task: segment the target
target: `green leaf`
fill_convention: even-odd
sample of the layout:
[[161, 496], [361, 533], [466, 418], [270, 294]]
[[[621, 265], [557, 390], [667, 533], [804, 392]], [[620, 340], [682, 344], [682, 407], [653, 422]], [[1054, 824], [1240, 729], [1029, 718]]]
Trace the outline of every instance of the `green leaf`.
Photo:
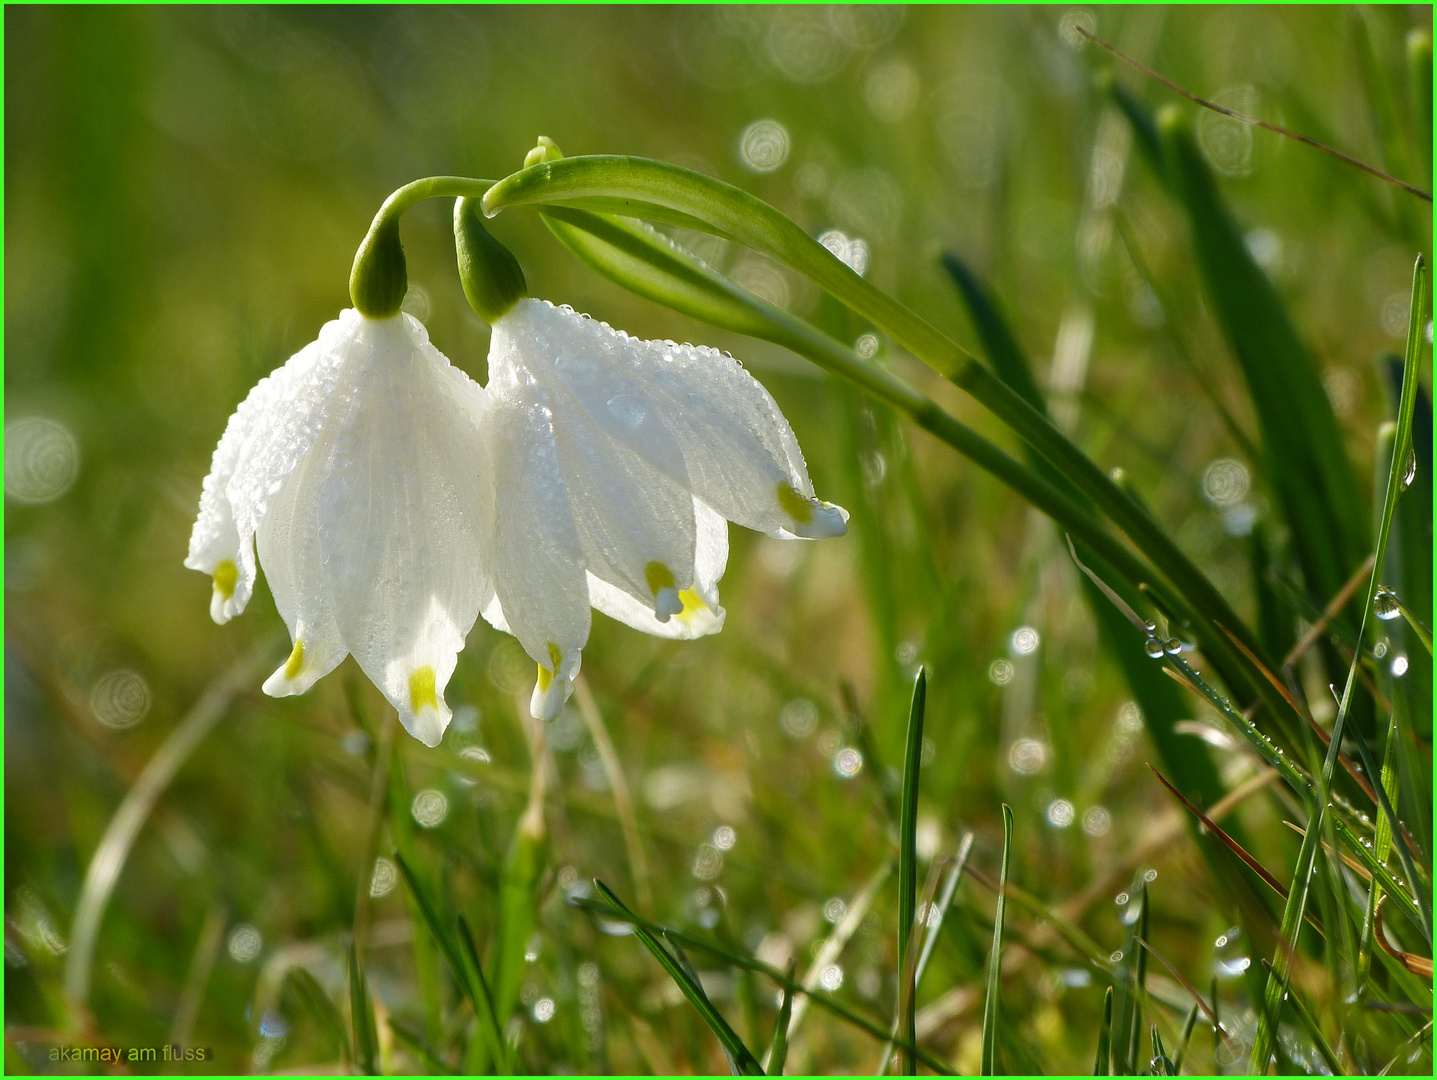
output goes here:
[[720, 1013], [711, 1003], [696, 976], [692, 975], [685, 967], [606, 885], [596, 880], [595, 885], [620, 917], [633, 925], [635, 935], [677, 985], [715, 1035], [741, 1075], [763, 1075], [763, 1071], [756, 1059]]
[[1310, 593], [1319, 604], [1337, 593], [1366, 555], [1358, 481], [1318, 367], [1291, 322], [1284, 302], [1248, 250], [1240, 227], [1229, 210], [1180, 110], [1172, 107], [1159, 115], [1165, 176], [1188, 216], [1194, 253], [1213, 311], [1242, 369], [1261, 430], [1265, 479], [1286, 521]]
[[1104, 997], [1103, 1017], [1099, 1032], [1096, 1056], [1092, 1075], [1106, 1076], [1111, 1074], [1110, 1053], [1110, 1044], [1113, 1013], [1113, 986], [1107, 986]]
[[[900, 805], [899, 844], [898, 968], [900, 973], [900, 1029], [910, 1042], [916, 1042], [916, 990], [911, 951], [916, 906], [917, 870], [916, 838], [918, 793], [922, 751], [927, 678], [925, 669], [920, 667], [914, 683], [908, 721], [902, 792]], [[916, 1064], [910, 1054], [903, 1053], [904, 1075], [916, 1075]]]
[[1140, 943], [1148, 941], [1149, 908], [1146, 885], [1140, 875], [1134, 882], [1129, 903], [1136, 906], [1137, 916], [1129, 925], [1124, 939], [1122, 980], [1113, 1037], [1114, 1073], [1118, 1075], [1135, 1075], [1138, 1071], [1142, 1018], [1142, 1002], [1146, 995], [1147, 949]]
[[355, 945], [352, 941], [348, 949], [348, 972], [351, 1018], [353, 1031], [352, 1054], [357, 1068], [367, 1075], [377, 1075], [377, 1024], [363, 971]]
[[1002, 807], [1004, 842], [995, 912], [993, 937], [987, 967], [985, 995], [982, 1022], [982, 1042], [980, 1075], [997, 1075], [997, 1044], [1000, 1009], [999, 997], [1001, 978], [1001, 957], [1007, 886], [1013, 827], [1012, 809], [1004, 803]]

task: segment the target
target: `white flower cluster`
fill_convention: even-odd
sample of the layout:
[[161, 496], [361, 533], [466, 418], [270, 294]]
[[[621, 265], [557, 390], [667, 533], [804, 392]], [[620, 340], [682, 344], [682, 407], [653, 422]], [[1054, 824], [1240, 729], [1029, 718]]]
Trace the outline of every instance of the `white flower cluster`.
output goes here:
[[536, 717], [554, 717], [569, 696], [589, 632], [591, 606], [645, 633], [686, 639], [718, 631], [724, 623], [716, 586], [726, 564], [728, 520], [779, 538], [825, 538], [846, 532], [846, 511], [816, 499], [794, 434], [768, 392], [731, 357], [708, 348], [635, 339], [565, 308], [524, 297], [493, 324], [487, 388], [452, 366], [411, 315], [372, 319], [350, 309], [252, 391], [229, 421], [206, 479], [185, 565], [213, 577], [212, 618], [222, 624], [245, 608], [261, 565], [293, 640], [293, 652], [263, 686], [273, 696], [302, 693], [350, 654], [396, 709], [406, 729], [427, 745], [437, 745], [452, 715], [443, 693], [477, 616], [515, 636], [539, 668], [530, 708]]

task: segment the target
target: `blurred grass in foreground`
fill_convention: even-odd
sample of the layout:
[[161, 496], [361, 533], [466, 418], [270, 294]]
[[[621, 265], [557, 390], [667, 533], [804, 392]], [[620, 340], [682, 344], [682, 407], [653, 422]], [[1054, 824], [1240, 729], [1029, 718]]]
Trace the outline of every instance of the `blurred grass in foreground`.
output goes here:
[[[991, 294], [1056, 424], [1132, 489], [1280, 660], [1371, 550], [1386, 468], [1376, 433], [1397, 407], [1388, 354], [1403, 349], [1412, 259], [1430, 251], [1431, 208], [1318, 154], [1210, 114], [1192, 116], [1191, 167], [1210, 171], [1221, 212], [1172, 178], [1176, 149], [1140, 123], [1165, 92], [1115, 73], [1135, 106], [1125, 114], [1092, 76], [1109, 62], [1074, 42], [1064, 9], [6, 9], [6, 1068], [52, 1071], [51, 1044], [206, 1046], [215, 1072], [352, 1066], [414, 1072], [488, 1067], [512, 1039], [523, 1071], [725, 1071], [721, 1044], [621, 922], [594, 910], [598, 876], [643, 917], [692, 936], [655, 939], [754, 1055], [773, 1041], [778, 984], [694, 946], [705, 941], [832, 996], [827, 1005], [794, 998], [787, 1071], [872, 1071], [899, 1006], [898, 890], [893, 887], [911, 675], [930, 673], [908, 888], [923, 901], [969, 830], [977, 837], [916, 994], [915, 1035], [931, 1061], [959, 1070], [1089, 1072], [1112, 983], [1111, 1061], [1139, 1067], [1164, 1054], [1191, 1072], [1245, 1069], [1282, 902], [1221, 849], [1198, 848], [1188, 816], [1142, 765], [1165, 751], [1145, 734], [1163, 708], [1176, 761], [1206, 746], [1203, 805], [1239, 793], [1225, 826], [1283, 884], [1298, 857], [1300, 813], [1196, 694], [1135, 690], [1102, 642], [1115, 638], [1052, 525], [950, 451], [781, 350], [703, 328], [614, 289], [560, 249], [534, 215], [507, 212], [494, 225], [541, 294], [644, 336], [698, 339], [730, 348], [761, 377], [793, 422], [820, 491], [855, 512], [846, 541], [788, 546], [733, 530], [723, 635], [687, 645], [655, 641], [597, 618], [585, 665], [593, 712], [574, 704], [539, 737], [521, 722], [532, 668], [512, 640], [476, 626], [448, 694], [457, 719], [437, 751], [409, 740], [351, 664], [298, 700], [270, 701], [232, 669], [277, 642], [279, 620], [263, 589], [244, 619], [213, 627], [203, 580], [179, 566], [207, 458], [235, 402], [341, 307], [353, 248], [385, 193], [423, 173], [509, 174], [541, 132], [572, 153], [637, 153], [708, 171], [759, 195], [832, 244], [863, 241], [870, 280], [1004, 368], [991, 331], [939, 261], [955, 255]], [[1197, 92], [1299, 129], [1430, 186], [1430, 99], [1410, 94], [1405, 37], [1423, 9], [1103, 10], [1097, 32]], [[1367, 883], [1323, 855], [1310, 912], [1332, 937], [1304, 929], [1276, 1045], [1283, 1070], [1324, 1070], [1328, 1038], [1348, 1070], [1430, 1073], [1430, 987], [1378, 948], [1369, 993], [1348, 1004], [1355, 957], [1337, 946]], [[1400, 618], [1382, 622], [1349, 731], [1382, 764], [1394, 718], [1390, 792], [1431, 794], [1431, 657]], [[100, 923], [83, 1006], [65, 998], [77, 904], [100, 837], [165, 740], [192, 722], [207, 691], [226, 710], [141, 825]], [[443, 206], [406, 220], [413, 309], [448, 356], [482, 381], [486, 329], [469, 314], [454, 275]], [[1418, 477], [1400, 505], [1384, 583], [1431, 627], [1431, 389], [1413, 426]], [[684, 236], [712, 264], [761, 296], [826, 327], [842, 325], [813, 287], [778, 265], [714, 240]], [[1352, 604], [1297, 664], [1293, 688], [1330, 725], [1361, 612]], [[856, 342], [1016, 455], [1012, 435], [935, 375], [850, 323]], [[1306, 529], [1285, 484], [1316, 437], [1338, 483]], [[1006, 801], [1013, 810], [999, 1010], [983, 1016]], [[1429, 956], [1418, 921], [1386, 904], [1387, 937], [1400, 949]], [[1278, 350], [1308, 381], [1306, 398], [1261, 386]], [[1400, 809], [1430, 881], [1430, 803]], [[1273, 433], [1298, 407], [1333, 418], [1320, 435]], [[1230, 1038], [1196, 1021], [1184, 980], [1202, 993]], [[539, 833], [513, 840], [541, 776]], [[1338, 793], [1375, 818], [1356, 783], [1338, 773]], [[1300, 764], [1321, 748], [1287, 743]]]

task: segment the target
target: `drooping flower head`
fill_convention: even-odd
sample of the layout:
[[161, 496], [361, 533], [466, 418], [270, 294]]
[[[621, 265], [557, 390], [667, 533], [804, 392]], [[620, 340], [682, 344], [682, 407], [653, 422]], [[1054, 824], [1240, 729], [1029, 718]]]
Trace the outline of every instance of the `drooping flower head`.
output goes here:
[[258, 384], [230, 419], [206, 479], [185, 565], [212, 575], [211, 616], [221, 624], [245, 609], [260, 565], [294, 642], [291, 656], [263, 685], [274, 696], [302, 693], [350, 654], [398, 711], [405, 728], [428, 745], [436, 745], [451, 715], [442, 694], [478, 612], [493, 594], [486, 565], [474, 556], [482, 537], [488, 478], [475, 420], [485, 393], [432, 346], [423, 327], [407, 314], [372, 320], [350, 309], [274, 373]]
[[290, 657], [263, 685], [274, 696], [302, 693], [350, 654], [396, 709], [407, 731], [433, 747], [452, 716], [443, 694], [477, 614], [516, 636], [539, 668], [530, 711], [551, 719], [568, 699], [590, 629], [590, 605], [635, 628], [660, 636], [685, 639], [715, 632], [724, 624], [716, 586], [726, 564], [728, 520], [782, 538], [819, 538], [844, 533], [847, 513], [815, 498], [794, 434], [768, 393], [732, 357], [707, 348], [635, 339], [571, 311], [527, 297], [524, 278], [511, 254], [487, 234], [470, 199], [459, 199], [455, 219], [461, 277], [472, 306], [493, 326], [487, 391], [447, 362], [417, 320], [398, 311], [407, 285], [396, 220], [404, 202], [390, 198], [357, 254], [350, 292], [357, 304], [252, 391], [231, 419], [213, 457], [185, 564], [212, 577], [211, 615], [222, 624], [244, 609], [261, 566], [294, 642]]
[[724, 623], [716, 586], [728, 556], [727, 521], [785, 539], [841, 536], [848, 516], [841, 508], [816, 500], [797, 441], [771, 396], [734, 358], [711, 348], [634, 338], [565, 308], [525, 297], [493, 323], [483, 435], [494, 469], [493, 566], [496, 607], [483, 612], [496, 627], [513, 632], [540, 669], [531, 709], [536, 716], [552, 717], [567, 698], [589, 630], [590, 605], [637, 629], [663, 637], [690, 638], [717, 631]]

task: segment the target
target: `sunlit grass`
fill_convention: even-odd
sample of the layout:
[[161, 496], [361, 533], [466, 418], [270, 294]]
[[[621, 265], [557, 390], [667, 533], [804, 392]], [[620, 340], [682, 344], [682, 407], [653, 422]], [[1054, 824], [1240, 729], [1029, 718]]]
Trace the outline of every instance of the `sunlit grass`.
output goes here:
[[[304, 9], [6, 10], [6, 1069], [93, 1072], [49, 1056], [58, 1046], [204, 1047], [205, 1059], [157, 1063], [163, 1071], [601, 1072], [894, 1071], [1241, 1073], [1267, 1030], [1281, 1071], [1431, 1072], [1431, 910], [1431, 403], [1427, 315], [1410, 322], [1413, 260], [1431, 253], [1431, 205], [1303, 147], [1211, 114], [1159, 112], [1172, 98], [1084, 48], [1061, 9]], [[848, 538], [798, 546], [732, 530], [723, 634], [687, 644], [650, 639], [596, 614], [576, 700], [545, 728], [527, 717], [533, 665], [510, 637], [476, 626], [447, 693], [456, 718], [439, 748], [419, 745], [350, 662], [296, 699], [266, 699], [258, 683], [283, 657], [279, 618], [264, 587], [236, 623], [210, 624], [207, 585], [180, 565], [207, 458], [237, 400], [342, 306], [353, 249], [386, 193], [425, 174], [506, 177], [542, 133], [573, 155], [630, 153], [673, 162], [748, 190], [865, 270], [865, 280], [986, 361], [996, 416], [896, 343], [899, 333], [844, 309], [783, 261], [694, 230], [668, 229], [710, 266], [822, 334], [755, 341], [674, 313], [598, 276], [519, 205], [490, 223], [521, 260], [532, 290], [640, 335], [715, 343], [744, 360], [791, 418], [819, 491], [852, 511]], [[1430, 81], [1409, 77], [1422, 11], [1102, 9], [1096, 31], [1198, 93], [1270, 117], [1430, 189]], [[487, 334], [456, 285], [446, 206], [424, 205], [404, 219], [413, 309], [453, 361], [483, 382]], [[994, 477], [957, 443], [771, 341], [828, 365], [875, 362], [1012, 459]], [[1115, 559], [1043, 516], [1005, 485], [1033, 476], [1115, 539]], [[1415, 480], [1384, 506], [1399, 408], [1409, 390]], [[1305, 905], [1283, 900], [1303, 865], [1316, 865]], [[1209, 833], [1145, 764], [1224, 830]], [[1323, 744], [1342, 708], [1346, 762]], [[1365, 618], [1378, 585], [1401, 600]], [[1271, 964], [1290, 993], [1263, 1002]]]

